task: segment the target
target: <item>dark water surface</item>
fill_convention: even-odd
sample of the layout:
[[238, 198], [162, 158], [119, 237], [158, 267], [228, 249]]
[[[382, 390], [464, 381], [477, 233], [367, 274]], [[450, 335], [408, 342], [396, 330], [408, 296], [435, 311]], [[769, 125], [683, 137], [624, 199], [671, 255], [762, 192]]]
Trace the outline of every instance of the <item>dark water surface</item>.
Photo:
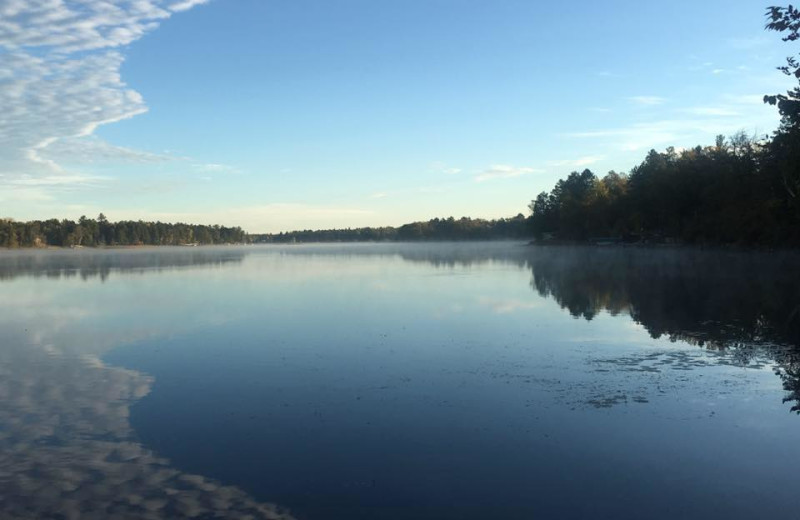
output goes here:
[[0, 518], [255, 518], [323, 520], [610, 518], [794, 518], [800, 506], [796, 483], [800, 460], [800, 349], [800, 259], [797, 255], [674, 250], [534, 247], [499, 243], [142, 249], [123, 251], [0, 252]]

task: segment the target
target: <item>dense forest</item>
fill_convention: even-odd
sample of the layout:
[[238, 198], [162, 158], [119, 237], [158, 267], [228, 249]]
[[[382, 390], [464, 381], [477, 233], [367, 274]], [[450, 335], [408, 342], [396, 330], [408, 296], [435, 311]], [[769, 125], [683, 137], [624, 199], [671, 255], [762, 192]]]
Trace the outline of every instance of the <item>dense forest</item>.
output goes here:
[[17, 222], [11, 219], [0, 219], [0, 247], [53, 247], [153, 245], [225, 244], [246, 242], [248, 236], [240, 227], [233, 227], [197, 225], [177, 223], [173, 224], [158, 222], [130, 221], [109, 222], [101, 213], [96, 220], [82, 216], [78, 221], [53, 219], [41, 221]]
[[662, 153], [651, 150], [642, 163], [632, 169], [629, 175], [611, 172], [599, 179], [592, 171], [574, 172], [558, 182], [550, 192], [542, 192], [531, 204], [531, 230], [536, 237], [574, 241], [598, 240], [659, 241], [701, 244], [800, 245], [800, 205], [789, 184], [788, 172], [796, 175], [798, 166], [787, 155], [800, 153], [796, 135], [786, 150], [783, 133], [764, 143], [739, 134], [727, 140], [720, 136], [714, 146], [698, 147], [678, 152], [672, 148]]
[[[644, 160], [628, 174], [609, 173], [600, 179], [590, 170], [573, 172], [565, 179], [559, 180], [550, 192], [542, 192], [531, 203], [531, 232], [539, 239], [555, 239], [569, 241], [605, 240], [654, 241], [772, 246], [800, 246], [800, 86], [784, 94], [764, 96], [764, 102], [777, 106], [782, 119], [780, 126], [771, 138], [758, 139], [739, 133], [729, 138], [718, 136], [714, 145], [683, 150], [668, 148], [664, 154], [651, 150]], [[767, 10], [767, 30], [789, 33], [782, 40], [793, 41], [800, 39], [800, 11], [790, 6], [786, 8], [772, 7]], [[786, 66], [778, 67], [784, 74], [800, 79], [800, 61], [790, 56]]]
[[488, 220], [463, 217], [459, 219], [449, 218], [437, 218], [424, 222], [415, 222], [396, 227], [390, 227], [319, 230], [307, 230], [273, 234], [265, 234], [251, 235], [251, 240], [255, 243], [338, 242], [385, 241], [468, 240], [517, 239], [529, 237], [529, 221], [522, 213], [514, 217], [506, 219]]

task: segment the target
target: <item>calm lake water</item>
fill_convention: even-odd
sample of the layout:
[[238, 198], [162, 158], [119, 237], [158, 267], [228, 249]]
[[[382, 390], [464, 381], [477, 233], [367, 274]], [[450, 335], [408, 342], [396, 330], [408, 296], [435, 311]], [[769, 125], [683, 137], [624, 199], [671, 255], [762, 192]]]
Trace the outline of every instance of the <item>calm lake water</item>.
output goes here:
[[800, 418], [794, 410], [800, 396], [800, 258], [796, 255], [671, 250], [535, 247], [497, 242], [492, 244], [412, 244], [0, 252], [0, 518], [251, 518], [323, 520], [610, 518], [794, 518], [800, 505], [796, 484], [800, 458]]

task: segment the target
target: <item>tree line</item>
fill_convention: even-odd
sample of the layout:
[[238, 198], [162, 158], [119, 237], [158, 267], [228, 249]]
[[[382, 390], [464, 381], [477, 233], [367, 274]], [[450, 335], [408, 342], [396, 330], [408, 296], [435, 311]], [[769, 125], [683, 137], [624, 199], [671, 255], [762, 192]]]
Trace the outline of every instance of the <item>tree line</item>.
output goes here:
[[[572, 241], [602, 240], [655, 241], [671, 241], [696, 244], [800, 245], [800, 204], [786, 184], [786, 155], [799, 153], [798, 142], [792, 142], [790, 150], [784, 150], [783, 133], [768, 141], [758, 141], [740, 133], [728, 139], [718, 137], [715, 145], [678, 151], [671, 147], [662, 153], [651, 150], [642, 162], [627, 174], [610, 172], [601, 179], [591, 171], [573, 172], [565, 179], [559, 180], [550, 192], [541, 192], [531, 204], [531, 231], [538, 238], [554, 238]], [[796, 173], [798, 162], [790, 166]]]
[[239, 227], [233, 227], [140, 221], [125, 221], [111, 222], [101, 213], [95, 220], [83, 216], [77, 221], [65, 219], [61, 220], [55, 219], [18, 222], [11, 219], [0, 219], [0, 247], [16, 248], [21, 247], [77, 247], [153, 245], [228, 244], [247, 242], [247, 234]]
[[[540, 193], [531, 203], [531, 233], [539, 239], [556, 239], [570, 241], [604, 240], [655, 241], [773, 246], [800, 246], [800, 86], [784, 94], [764, 96], [764, 102], [777, 106], [781, 117], [780, 127], [770, 138], [757, 139], [740, 132], [728, 138], [718, 136], [714, 145], [678, 151], [672, 147], [661, 153], [651, 150], [640, 164], [626, 174], [611, 172], [600, 178], [591, 171], [573, 172], [566, 178], [558, 181], [551, 191]], [[800, 10], [790, 7], [768, 7], [766, 29], [788, 33], [783, 41], [794, 41], [800, 38]], [[800, 80], [800, 61], [791, 56], [779, 71]]]
[[321, 242], [407, 241], [453, 241], [507, 239], [521, 239], [529, 236], [529, 221], [522, 213], [514, 217], [489, 220], [464, 217], [458, 219], [452, 218], [436, 218], [428, 221], [408, 223], [398, 227], [372, 227], [320, 230], [308, 230], [285, 232], [274, 234], [260, 234], [250, 235], [253, 243], [296, 243]]

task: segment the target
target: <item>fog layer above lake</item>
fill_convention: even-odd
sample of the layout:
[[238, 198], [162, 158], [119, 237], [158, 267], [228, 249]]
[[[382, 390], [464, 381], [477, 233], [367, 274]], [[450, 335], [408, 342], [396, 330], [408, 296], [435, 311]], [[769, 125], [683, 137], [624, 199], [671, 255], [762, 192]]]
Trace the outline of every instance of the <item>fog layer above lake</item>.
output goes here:
[[797, 255], [684, 250], [533, 247], [515, 243], [466, 243], [239, 247], [0, 252], [0, 515], [4, 517], [170, 518], [211, 516], [308, 519], [744, 518], [792, 515], [800, 504], [792, 485], [800, 456], [800, 419], [794, 411], [800, 398], [800, 259]]

